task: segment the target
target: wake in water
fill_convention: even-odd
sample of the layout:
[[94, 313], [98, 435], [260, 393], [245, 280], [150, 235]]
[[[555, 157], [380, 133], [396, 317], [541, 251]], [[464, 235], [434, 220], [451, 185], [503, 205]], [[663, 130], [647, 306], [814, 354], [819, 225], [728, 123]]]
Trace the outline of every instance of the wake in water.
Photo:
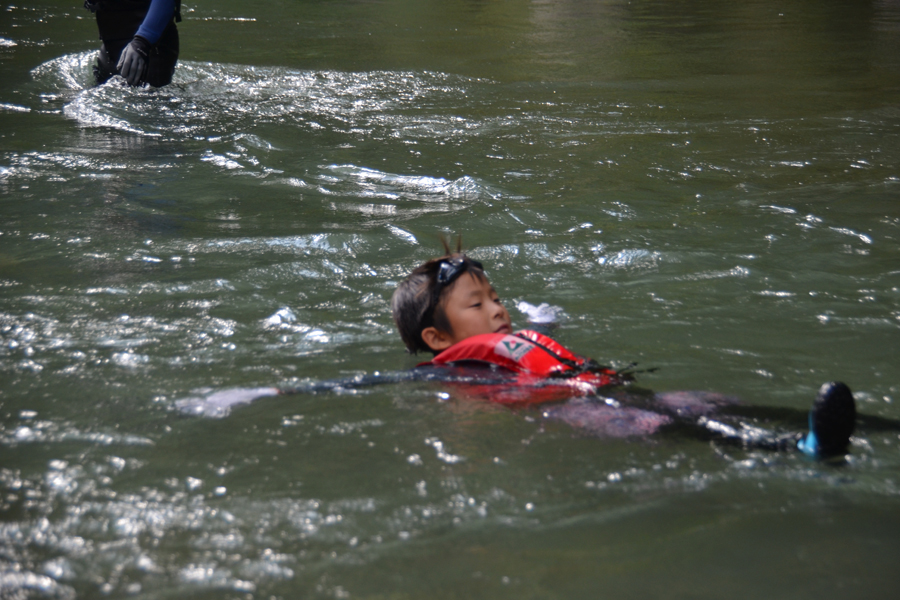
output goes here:
[[[94, 88], [91, 67], [97, 52], [90, 51], [58, 57], [32, 70], [32, 76], [44, 93], [56, 93], [67, 96], [63, 113], [86, 126], [110, 127], [143, 135], [179, 139], [227, 134], [273, 123], [314, 131], [328, 129], [340, 132], [354, 131], [378, 138], [393, 137], [399, 126], [405, 135], [414, 135], [417, 130], [426, 137], [433, 137], [437, 128], [453, 134], [466, 130], [471, 124], [455, 117], [421, 118], [415, 109], [438, 101], [465, 103], [468, 86], [481, 80], [430, 72], [366, 72], [360, 73], [300, 71], [276, 67], [262, 67], [181, 61], [172, 84], [163, 88], [128, 88], [118, 77]], [[396, 120], [399, 112], [412, 111], [403, 121]]]
[[[488, 205], [508, 195], [494, 185], [466, 175], [456, 178], [390, 172], [348, 163], [315, 166], [316, 172], [297, 172], [296, 161], [287, 157], [301, 140], [341, 148], [381, 142], [414, 145], [422, 141], [465, 139], [486, 133], [494, 126], [481, 120], [473, 121], [434, 111], [434, 105], [465, 106], [470, 85], [490, 82], [431, 72], [381, 72], [359, 73], [299, 71], [273, 67], [267, 68], [186, 61], [179, 64], [173, 83], [161, 89], [128, 87], [117, 77], [100, 86], [93, 86], [92, 66], [96, 51], [61, 56], [32, 70], [34, 107], [61, 113], [88, 129], [112, 129], [162, 143], [186, 144], [185, 151], [225, 175], [245, 175], [269, 184], [288, 186], [339, 204], [340, 208], [376, 219], [398, 219], [404, 212], [389, 203], [407, 201], [423, 208], [405, 210], [411, 214], [448, 209], [447, 203]], [[43, 157], [11, 156], [8, 178], [26, 174], [35, 162], [46, 162]], [[128, 169], [153, 172], [161, 165], [144, 163], [137, 153], [118, 154], [115, 161], [136, 161]], [[90, 172], [95, 157], [84, 156], [82, 161]], [[29, 106], [15, 106], [8, 110], [31, 111]]]

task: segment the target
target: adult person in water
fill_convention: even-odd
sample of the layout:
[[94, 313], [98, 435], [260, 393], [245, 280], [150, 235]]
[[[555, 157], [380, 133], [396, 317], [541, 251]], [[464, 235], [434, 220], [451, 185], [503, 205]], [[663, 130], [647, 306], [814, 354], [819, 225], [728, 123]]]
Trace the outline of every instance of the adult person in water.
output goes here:
[[130, 86], [141, 86], [147, 84], [158, 88], [171, 83], [179, 53], [179, 38], [175, 23], [181, 21], [180, 6], [182, 0], [85, 0], [84, 6], [95, 14], [102, 43], [94, 70], [96, 84], [100, 85], [116, 74], [121, 75]]

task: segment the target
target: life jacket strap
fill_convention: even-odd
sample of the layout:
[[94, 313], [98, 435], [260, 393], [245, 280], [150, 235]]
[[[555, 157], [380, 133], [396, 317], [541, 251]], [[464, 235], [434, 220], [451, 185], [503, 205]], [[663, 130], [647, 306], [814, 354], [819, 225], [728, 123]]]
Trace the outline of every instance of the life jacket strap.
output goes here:
[[521, 333], [515, 332], [515, 336], [527, 341], [548, 354], [555, 360], [568, 367], [570, 370], [552, 373], [550, 378], [571, 378], [587, 372], [601, 373], [603, 374], [620, 376], [621, 374], [616, 372], [610, 367], [601, 365], [591, 358], [582, 358], [581, 363], [562, 356], [548, 347]]

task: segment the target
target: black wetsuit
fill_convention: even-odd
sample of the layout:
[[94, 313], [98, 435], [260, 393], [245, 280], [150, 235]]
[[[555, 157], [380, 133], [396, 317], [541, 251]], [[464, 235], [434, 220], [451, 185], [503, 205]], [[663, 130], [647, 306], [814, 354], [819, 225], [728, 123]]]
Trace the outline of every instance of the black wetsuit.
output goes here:
[[[102, 45], [94, 72], [97, 85], [102, 84], [118, 72], [117, 64], [124, 48], [138, 36], [146, 40], [151, 47], [149, 54], [147, 71], [141, 82], [157, 87], [169, 84], [172, 80], [179, 53], [179, 38], [175, 23], [180, 21], [180, 0], [85, 0], [85, 7], [95, 12]], [[167, 12], [171, 5], [172, 13]]]

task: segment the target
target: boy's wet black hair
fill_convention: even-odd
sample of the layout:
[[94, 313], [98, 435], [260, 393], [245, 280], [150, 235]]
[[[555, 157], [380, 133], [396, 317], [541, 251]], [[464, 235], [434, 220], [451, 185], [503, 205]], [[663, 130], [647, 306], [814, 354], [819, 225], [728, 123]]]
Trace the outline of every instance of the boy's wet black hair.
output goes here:
[[[399, 285], [393, 294], [391, 304], [392, 316], [408, 352], [412, 354], [422, 351], [436, 353], [423, 340], [421, 334], [425, 328], [434, 327], [441, 331], [452, 334], [452, 330], [442, 307], [442, 300], [460, 274], [466, 272], [479, 279], [485, 278], [481, 264], [471, 259], [461, 252], [458, 244], [456, 252], [451, 252], [447, 240], [442, 240], [446, 251], [445, 255], [428, 261], [415, 269]], [[451, 271], [450, 278], [446, 283], [439, 283], [439, 277], [446, 276], [447, 271]]]

